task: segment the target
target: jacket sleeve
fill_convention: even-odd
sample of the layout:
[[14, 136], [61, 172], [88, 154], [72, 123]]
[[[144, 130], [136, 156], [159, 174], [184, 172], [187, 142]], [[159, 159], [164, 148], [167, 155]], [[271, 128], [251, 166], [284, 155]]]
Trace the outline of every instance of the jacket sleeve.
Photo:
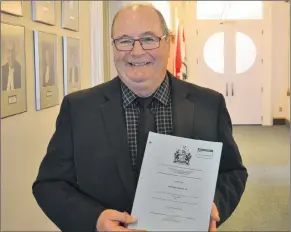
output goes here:
[[73, 153], [73, 146], [71, 122], [69, 104], [67, 97], [65, 97], [61, 105], [60, 111], [56, 121], [56, 129], [49, 143], [46, 154], [40, 165], [37, 177], [32, 187], [33, 194], [39, 206], [49, 219], [63, 232], [91, 232], [95, 231], [97, 220], [101, 213], [105, 208], [89, 196], [81, 192], [78, 186], [77, 176], [75, 171]]
[[231, 215], [238, 205], [243, 194], [248, 176], [247, 170], [245, 166], [243, 165], [241, 156], [237, 145], [232, 134], [232, 124], [230, 116], [228, 111], [226, 105], [224, 97], [221, 95], [218, 120], [218, 140], [223, 143], [220, 165], [218, 176], [214, 201], [218, 209], [220, 217], [220, 221], [217, 225], [217, 228], [228, 219]]

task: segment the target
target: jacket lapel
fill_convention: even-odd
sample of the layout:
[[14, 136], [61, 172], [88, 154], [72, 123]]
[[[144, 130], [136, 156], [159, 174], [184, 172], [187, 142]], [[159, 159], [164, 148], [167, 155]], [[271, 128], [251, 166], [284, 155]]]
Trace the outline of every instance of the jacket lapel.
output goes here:
[[106, 92], [105, 95], [108, 101], [103, 105], [102, 110], [103, 119], [107, 130], [107, 136], [110, 141], [114, 154], [116, 166], [119, 171], [121, 178], [129, 196], [130, 200], [133, 201], [135, 192], [135, 182], [134, 173], [132, 169], [132, 162], [129, 149], [127, 138], [126, 124], [124, 110], [122, 104], [120, 85], [120, 81], [119, 78], [115, 78], [110, 84], [112, 85], [112, 88], [108, 88], [111, 92]]
[[188, 87], [188, 85], [182, 81], [177, 79], [173, 76], [170, 73], [169, 76], [171, 80], [172, 93], [173, 113], [173, 135], [175, 136], [187, 138], [195, 138], [194, 133], [194, 104], [193, 102], [189, 100], [189, 95], [190, 95]]

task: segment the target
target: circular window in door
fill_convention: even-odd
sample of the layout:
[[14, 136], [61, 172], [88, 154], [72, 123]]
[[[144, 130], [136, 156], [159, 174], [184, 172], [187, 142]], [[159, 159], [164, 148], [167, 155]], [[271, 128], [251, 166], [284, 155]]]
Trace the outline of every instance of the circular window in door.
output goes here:
[[236, 36], [236, 73], [239, 74], [243, 73], [247, 71], [252, 67], [255, 62], [257, 54], [256, 46], [255, 45], [252, 39], [247, 35], [243, 33], [237, 31]]
[[224, 73], [224, 32], [217, 32], [208, 38], [204, 46], [203, 53], [203, 55], [205, 62], [209, 68], [215, 72], [220, 74]]
[[[224, 72], [225, 59], [224, 50], [225, 45], [224, 40], [224, 32], [217, 32], [209, 37], [206, 42], [204, 46], [203, 52], [203, 56], [206, 64], [211, 70], [222, 75]], [[236, 51], [234, 51], [236, 62], [236, 74], [240, 74], [245, 72], [249, 70], [254, 64], [257, 56], [257, 50], [255, 45], [253, 41], [249, 36], [245, 34], [240, 32], [236, 32], [236, 39], [235, 43]]]

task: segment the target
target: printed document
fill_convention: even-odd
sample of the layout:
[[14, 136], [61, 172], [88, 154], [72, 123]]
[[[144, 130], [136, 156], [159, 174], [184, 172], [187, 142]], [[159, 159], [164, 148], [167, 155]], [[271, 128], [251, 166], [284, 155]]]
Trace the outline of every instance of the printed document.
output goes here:
[[128, 225], [128, 228], [145, 230], [150, 231], [208, 231], [212, 205], [213, 202], [222, 148], [222, 143], [205, 141], [160, 134], [150, 132], [147, 143], [142, 166], [131, 215], [137, 218], [137, 223]]

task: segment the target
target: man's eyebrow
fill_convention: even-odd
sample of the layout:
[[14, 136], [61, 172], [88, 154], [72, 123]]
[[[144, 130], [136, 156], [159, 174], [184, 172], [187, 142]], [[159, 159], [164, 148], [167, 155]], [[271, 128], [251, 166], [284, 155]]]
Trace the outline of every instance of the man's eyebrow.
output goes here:
[[117, 40], [115, 39], [127, 38], [131, 38], [133, 37], [126, 34], [125, 34], [115, 37], [113, 35], [112, 39]]
[[[149, 31], [145, 31], [147, 32], [144, 32], [138, 35], [141, 36], [146, 36], [147, 35], [156, 36], [153, 32]], [[135, 37], [126, 34], [122, 34], [124, 35], [119, 36], [116, 38], [114, 39], [128, 38], [133, 38]]]
[[149, 35], [157, 36], [152, 32], [151, 31], [147, 31], [142, 33], [141, 32], [140, 36]]

